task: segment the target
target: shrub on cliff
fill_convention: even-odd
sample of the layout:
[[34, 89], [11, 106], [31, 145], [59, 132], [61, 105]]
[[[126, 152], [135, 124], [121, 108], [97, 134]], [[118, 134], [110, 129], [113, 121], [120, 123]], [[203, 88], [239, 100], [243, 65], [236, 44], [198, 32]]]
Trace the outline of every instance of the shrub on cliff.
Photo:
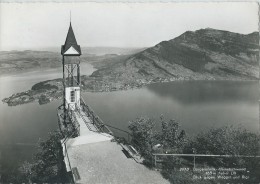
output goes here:
[[[250, 172], [237, 174], [244, 174], [248, 175], [250, 179], [246, 180], [240, 180], [244, 183], [260, 182], [260, 178], [259, 174], [260, 168], [260, 158], [252, 157], [249, 158], [237, 157], [237, 155], [255, 156], [260, 154], [260, 135], [249, 131], [241, 127], [227, 126], [219, 128], [212, 128], [204, 132], [199, 133], [193, 137], [187, 138], [184, 131], [179, 129], [179, 123], [175, 120], [165, 121], [163, 117], [161, 117], [161, 131], [157, 132], [154, 130], [155, 126], [155, 121], [148, 118], [138, 118], [135, 120], [130, 122], [129, 128], [132, 133], [132, 143], [134, 147], [136, 147], [145, 160], [144, 163], [148, 163], [148, 166], [153, 167], [152, 158], [152, 153], [188, 153], [186, 154], [194, 153], [201, 154], [224, 155], [234, 155], [234, 157], [196, 157], [196, 166], [204, 167], [227, 168], [245, 168]], [[224, 180], [192, 180], [193, 172], [192, 173], [193, 162], [193, 157], [176, 157], [168, 156], [166, 157], [160, 157], [161, 163], [156, 165], [161, 168], [161, 172], [165, 178], [169, 179], [171, 183], [218, 183]], [[186, 167], [190, 168], [190, 172], [181, 172], [178, 170], [182, 167]], [[159, 149], [154, 149], [157, 145], [161, 145]]]
[[132, 138], [131, 143], [132, 143], [134, 147], [136, 147], [142, 156], [148, 161], [150, 161], [152, 152], [152, 148], [156, 141], [155, 133], [154, 131], [154, 127], [155, 123], [154, 120], [148, 118], [140, 117], [142, 118], [138, 118], [130, 122], [129, 129], [131, 130], [132, 134]]
[[186, 138], [185, 131], [179, 129], [179, 124], [176, 120], [172, 120], [166, 121], [161, 115], [160, 122], [162, 127], [161, 131], [155, 131], [155, 125], [156, 123], [154, 119], [146, 118], [142, 117], [134, 120], [130, 122], [129, 129], [131, 130], [132, 138], [132, 142], [133, 146], [137, 148], [140, 153], [145, 159], [144, 163], [149, 164], [147, 165], [152, 165], [152, 153], [154, 153], [156, 148], [156, 152], [166, 153], [166, 152], [170, 153], [172, 152], [177, 153], [175, 152], [181, 153], [183, 148], [186, 143]]
[[[250, 155], [254, 156], [255, 155], [259, 155], [260, 151], [260, 135], [251, 132], [241, 127], [226, 126], [219, 128], [213, 128], [205, 132], [202, 132], [197, 135], [191, 140], [189, 142], [185, 149], [185, 153], [193, 153], [192, 148], [196, 150], [196, 153], [201, 154], [224, 155]], [[230, 158], [216, 158], [208, 159], [208, 163], [214, 166], [218, 166], [219, 165], [231, 167], [232, 166], [236, 166], [243, 163], [244, 159], [236, 157]]]
[[196, 158], [196, 162], [199, 163], [204, 164], [215, 167], [224, 167], [231, 168], [229, 167], [240, 168], [245, 168], [250, 171], [250, 182], [260, 181], [260, 177], [258, 172], [260, 171], [260, 158], [253, 157], [249, 158], [243, 157], [237, 157], [240, 156], [255, 156], [260, 155], [260, 135], [249, 131], [244, 128], [240, 127], [228, 126], [218, 128], [213, 128], [205, 132], [201, 132], [188, 142], [184, 150], [185, 153], [193, 153], [194, 148], [198, 154], [226, 155], [235, 155], [232, 157], [204, 157]]
[[62, 182], [61, 178], [67, 176], [62, 176], [62, 164], [61, 160], [62, 160], [61, 146], [60, 141], [62, 137], [62, 135], [58, 132], [51, 132], [48, 139], [44, 141], [40, 141], [39, 144], [37, 153], [34, 156], [32, 163], [27, 162], [22, 165], [21, 170], [29, 181], [35, 183], [47, 183]]

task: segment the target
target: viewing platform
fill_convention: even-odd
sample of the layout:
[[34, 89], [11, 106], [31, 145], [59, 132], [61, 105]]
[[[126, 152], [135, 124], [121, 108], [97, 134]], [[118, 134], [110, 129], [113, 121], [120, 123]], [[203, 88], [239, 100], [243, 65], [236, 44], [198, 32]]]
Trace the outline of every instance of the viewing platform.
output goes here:
[[[115, 184], [134, 184], [139, 183], [146, 184], [159, 184], [170, 183], [157, 172], [150, 170], [141, 164], [142, 159], [136, 150], [130, 145], [125, 145], [118, 143], [113, 135], [113, 133], [84, 101], [81, 97], [80, 90], [81, 85], [80, 74], [80, 61], [81, 49], [77, 42], [70, 21], [70, 24], [65, 43], [61, 46], [61, 50], [63, 70], [63, 104], [58, 107], [58, 122], [63, 138], [61, 141], [63, 157], [67, 172], [70, 176], [69, 183], [98, 184], [104, 184], [108, 183]], [[127, 133], [129, 137], [129, 133], [123, 130], [120, 131]], [[119, 128], [113, 127], [115, 129], [120, 130]]]
[[[71, 111], [70, 116], [72, 123], [76, 128], [75, 129], [77, 135], [66, 137], [61, 141], [63, 149], [64, 160], [67, 172], [72, 172], [74, 183], [96, 183], [101, 184], [108, 183], [123, 184], [150, 183], [159, 184], [170, 183], [163, 178], [159, 172], [151, 170], [139, 163], [132, 157], [133, 153], [128, 153], [126, 146], [116, 142], [112, 133], [101, 121], [99, 117], [95, 115], [93, 111], [82, 101], [81, 106], [76, 109], [78, 110]], [[58, 108], [59, 123], [62, 130], [63, 125], [60, 123], [63, 122], [62, 116], [63, 108]]]

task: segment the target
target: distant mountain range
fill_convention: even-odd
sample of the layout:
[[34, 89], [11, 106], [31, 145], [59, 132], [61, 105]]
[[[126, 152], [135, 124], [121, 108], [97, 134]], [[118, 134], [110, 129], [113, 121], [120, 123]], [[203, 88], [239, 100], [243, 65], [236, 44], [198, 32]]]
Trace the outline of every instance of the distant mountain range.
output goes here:
[[[188, 31], [177, 37], [168, 41], [162, 41], [153, 47], [147, 48], [128, 48], [96, 47], [93, 48], [87, 47], [82, 48], [83, 55], [81, 57], [82, 62], [91, 62], [98, 70], [93, 73], [91, 77], [102, 78], [111, 82], [120, 81], [125, 84], [134, 83], [142, 83], [173, 80], [256, 80], [259, 76], [259, 66], [258, 62], [259, 56], [259, 35], [257, 31], [246, 35], [208, 28], [195, 31]], [[0, 74], [16, 73], [17, 72], [38, 69], [61, 67], [61, 57], [58, 51], [53, 52], [45, 51], [35, 51], [28, 50], [24, 51], [0, 51]]]
[[128, 81], [127, 83], [137, 81], [141, 82], [167, 80], [256, 80], [259, 76], [259, 66], [258, 62], [259, 58], [259, 33], [255, 32], [246, 35], [208, 28], [195, 31], [188, 31], [177, 37], [168, 41], [163, 41], [152, 47], [135, 54], [129, 56], [118, 62], [118, 61], [111, 65], [111, 63], [106, 67], [101, 68], [93, 73], [91, 77], [111, 78], [115, 80]]
[[[0, 51], [0, 75], [11, 74], [16, 74], [19, 72], [25, 72], [29, 71], [43, 69], [41, 70], [60, 67], [63, 65], [61, 64], [62, 58], [60, 53], [60, 49], [56, 48], [47, 48], [40, 51], [30, 50], [16, 51], [18, 50], [6, 51]], [[125, 57], [126, 54], [130, 55], [139, 52], [145, 49], [135, 48], [124, 48], [102, 47], [83, 47], [82, 50], [83, 55], [81, 57], [81, 62], [88, 62], [94, 64], [98, 68], [102, 66], [107, 65], [112, 61], [110, 61], [113, 57], [116, 60], [120, 60]]]
[[[82, 91], [107, 91], [124, 90], [141, 87], [150, 83], [159, 82], [164, 82], [178, 80], [257, 80], [259, 77], [259, 34], [256, 32], [246, 35], [219, 30], [209, 29], [202, 29], [194, 32], [188, 31], [178, 37], [168, 41], [162, 41], [153, 47], [145, 49], [128, 49], [124, 50], [116, 49], [104, 49], [104, 55], [88, 54], [84, 53], [81, 57], [81, 62], [90, 62], [98, 69], [90, 76], [81, 75]], [[12, 51], [10, 52], [0, 52], [0, 74], [4, 72], [8, 73], [40, 68], [61, 67], [61, 58], [60, 54], [56, 52], [34, 51]], [[15, 94], [7, 98], [2, 100], [9, 105], [17, 105], [37, 101], [41, 104], [47, 103], [62, 96], [63, 87], [61, 78], [52, 80], [44, 81], [34, 85], [30, 90]]]

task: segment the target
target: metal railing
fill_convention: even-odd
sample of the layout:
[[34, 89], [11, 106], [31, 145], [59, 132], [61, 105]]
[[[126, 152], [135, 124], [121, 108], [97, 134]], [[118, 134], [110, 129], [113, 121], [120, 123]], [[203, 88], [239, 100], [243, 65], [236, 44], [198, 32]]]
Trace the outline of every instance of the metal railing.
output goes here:
[[82, 109], [87, 115], [92, 123], [98, 130], [100, 132], [109, 133], [107, 134], [113, 135], [113, 132], [106, 126], [108, 125], [105, 125], [100, 117], [96, 114], [94, 112], [85, 102], [81, 97], [80, 100], [80, 101]]
[[[64, 110], [65, 107], [62, 105], [58, 107], [58, 110], [67, 111], [65, 115], [64, 113], [59, 116], [63, 116], [62, 117], [58, 117], [59, 124], [61, 131], [61, 132], [64, 137], [63, 143], [65, 143], [69, 138], [74, 136], [74, 135], [78, 136], [80, 133], [80, 125], [75, 116], [75, 115], [71, 109], [72, 108], [69, 103], [68, 105], [68, 109]], [[63, 127], [64, 126], [66, 119], [64, 118], [70, 118], [68, 119], [71, 124], [73, 129], [71, 130], [73, 131], [66, 135], [64, 135], [64, 133], [61, 127], [61, 123], [63, 123]], [[60, 119], [64, 120], [62, 121], [64, 122], [60, 122]]]
[[[132, 134], [129, 132], [116, 127], [106, 124], [105, 124], [107, 127], [117, 130], [120, 132], [125, 133], [127, 136], [127, 141], [130, 145], [130, 143], [132, 139]], [[124, 138], [126, 137], [122, 137], [120, 138]]]
[[[63, 119], [64, 121], [64, 114], [59, 114], [58, 112], [58, 116], [61, 116], [59, 117], [58, 117], [58, 121], [61, 132], [64, 138], [62, 142], [61, 141], [61, 145], [65, 145], [61, 147], [64, 148], [63, 157], [67, 159], [69, 169], [72, 173], [72, 169], [69, 157], [66, 143], [69, 138], [73, 136], [77, 133], [78, 134], [80, 126], [79, 127], [79, 123], [77, 127], [74, 127], [75, 129], [76, 131], [71, 132], [70, 134], [64, 135], [63, 130], [62, 132], [61, 123], [63, 123], [59, 120]], [[60, 110], [64, 111], [64, 106], [63, 104], [59, 106], [57, 110], [59, 111]], [[70, 121], [73, 122], [72, 117], [70, 117]], [[70, 180], [74, 183], [73, 177], [72, 175], [72, 180]], [[78, 123], [72, 123], [73, 125], [74, 126]], [[64, 126], [63, 124], [62, 126]]]
[[[88, 123], [82, 114], [81, 115], [81, 110], [86, 113], [86, 114], [91, 122], [96, 128], [98, 132], [102, 132], [107, 133], [111, 135], [113, 135], [113, 133], [108, 127], [115, 129], [126, 134], [128, 138], [128, 142], [131, 139], [132, 135], [128, 132], [119, 128], [109, 125], [104, 123], [100, 117], [94, 112], [90, 106], [89, 107], [81, 97], [80, 99], [80, 106], [69, 104], [67, 101], [66, 104], [68, 105], [68, 109], [66, 110], [70, 121], [73, 126], [77, 132], [78, 136], [79, 134], [79, 130], [80, 126], [75, 113], [78, 113], [81, 117], [85, 123], [87, 127], [91, 130], [91, 127], [88, 125], [89, 121]], [[58, 110], [64, 110], [64, 105], [60, 105], [58, 108]], [[60, 121], [59, 124], [61, 123]], [[65, 136], [68, 137], [70, 136]]]
[[[163, 162], [162, 156], [163, 157], [167, 157], [171, 156], [176, 157], [193, 157], [193, 166], [195, 169], [195, 163], [196, 157], [214, 157], [231, 158], [260, 158], [260, 156], [256, 155], [257, 156], [249, 155], [221, 155], [205, 154], [171, 154], [155, 153], [157, 154], [152, 154], [153, 156], [154, 166], [157, 167], [157, 162]], [[159, 158], [161, 157], [161, 159], [157, 159]]]

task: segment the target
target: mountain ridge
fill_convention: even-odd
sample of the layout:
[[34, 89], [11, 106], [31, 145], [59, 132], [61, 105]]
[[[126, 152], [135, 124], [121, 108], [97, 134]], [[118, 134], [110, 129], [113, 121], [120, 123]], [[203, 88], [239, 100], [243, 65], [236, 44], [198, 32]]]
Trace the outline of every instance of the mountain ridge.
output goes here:
[[[89, 76], [85, 75], [81, 76], [82, 91], [89, 91], [94, 92], [124, 90], [141, 87], [150, 83], [174, 81], [177, 80], [258, 80], [259, 76], [259, 44], [258, 46], [259, 37], [258, 33], [252, 33], [245, 35], [220, 30], [208, 29], [203, 29], [192, 32], [188, 31], [173, 39], [161, 42], [152, 47], [131, 55], [114, 55], [102, 56], [97, 58], [90, 56], [85, 56], [81, 59], [85, 62], [90, 59], [95, 59], [92, 63], [98, 69]], [[30, 90], [15, 94], [2, 100], [10, 106], [38, 101], [40, 105], [47, 103], [55, 99], [61, 98], [63, 89], [62, 84], [62, 79], [56, 79], [41, 82], [33, 86]]]
[[130, 56], [126, 59], [122, 61], [96, 71], [91, 75], [94, 77], [99, 77], [112, 78], [116, 80], [123, 80], [129, 82], [140, 81], [144, 83], [148, 81], [161, 80], [244, 80], [257, 80], [259, 77], [258, 65], [259, 53], [259, 37], [258, 32], [255, 32], [247, 34], [242, 34], [208, 28], [195, 31], [187, 31], [176, 38], [161, 42], [152, 47], [146, 49]]

